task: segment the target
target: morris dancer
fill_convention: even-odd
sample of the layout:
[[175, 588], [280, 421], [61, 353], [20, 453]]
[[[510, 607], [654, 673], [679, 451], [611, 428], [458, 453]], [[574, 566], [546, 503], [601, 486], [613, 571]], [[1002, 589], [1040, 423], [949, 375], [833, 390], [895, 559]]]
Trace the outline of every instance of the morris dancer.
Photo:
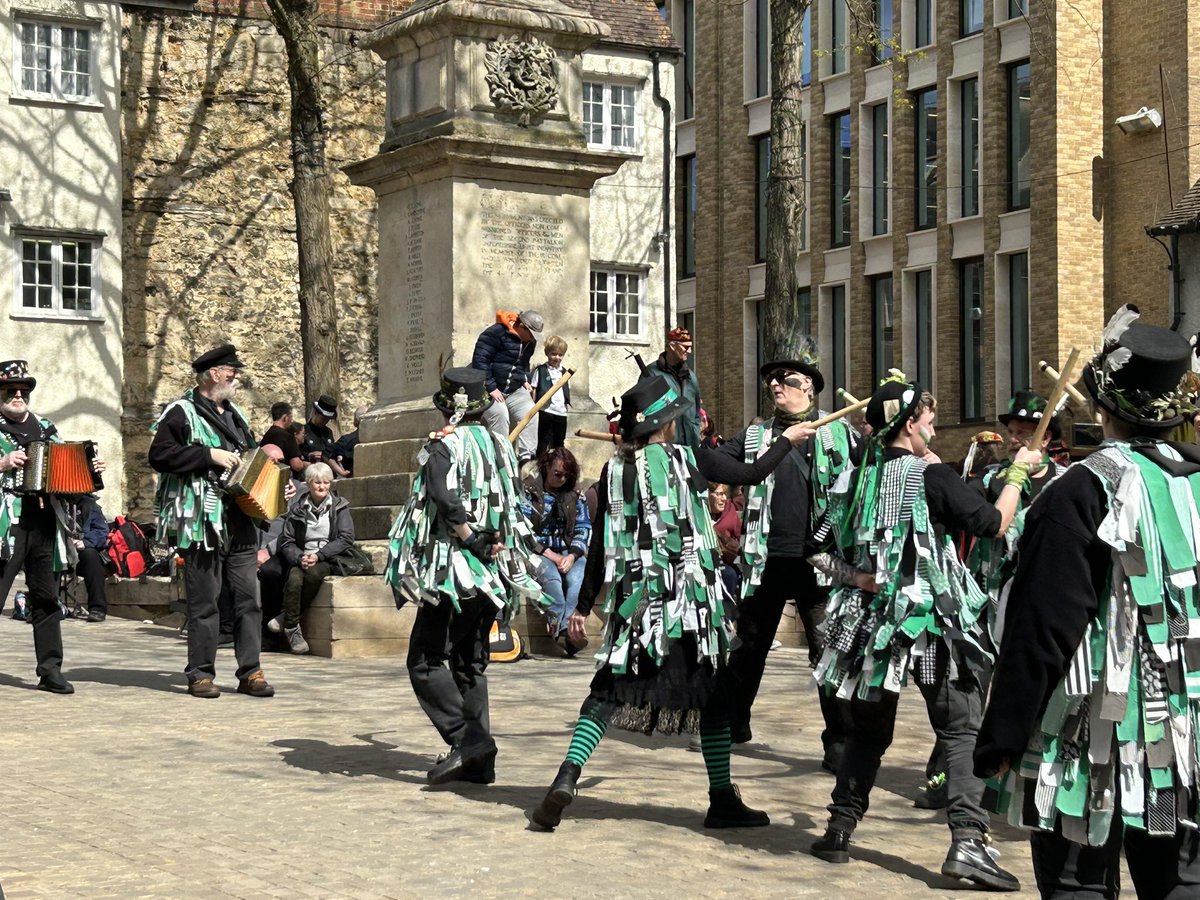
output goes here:
[[[786, 601], [793, 598], [805, 629], [811, 662], [814, 666], [821, 652], [818, 634], [825, 594], [808, 557], [820, 550], [829, 533], [829, 491], [840, 474], [852, 467], [859, 438], [845, 418], [819, 429], [816, 440], [795, 446], [780, 437], [789, 426], [816, 419], [820, 414], [813, 401], [825, 385], [815, 352], [804, 348], [796, 360], [779, 360], [762, 365], [760, 373], [770, 390], [775, 406], [774, 417], [752, 426], [714, 449], [702, 451], [697, 458], [702, 472], [712, 482], [748, 485], [741, 552], [742, 594], [737, 620], [738, 644], [728, 660], [734, 688], [731, 725], [734, 744], [752, 740], [751, 712]], [[822, 694], [824, 769], [836, 772], [848, 726], [847, 713], [841, 703]], [[853, 576], [863, 581], [869, 577], [858, 573]]]
[[273, 697], [275, 690], [266, 680], [260, 665], [262, 617], [256, 582], [258, 537], [257, 526], [220, 487], [220, 476], [235, 469], [244, 453], [257, 445], [244, 414], [233, 402], [243, 365], [233, 345], [226, 344], [206, 352], [192, 362], [197, 384], [168, 406], [151, 429], [155, 434], [149, 449], [149, 464], [160, 474], [156, 495], [159, 528], [184, 559], [184, 580], [186, 589], [188, 656], [185, 671], [190, 696], [209, 699], [221, 696], [214, 679], [219, 627], [218, 597], [228, 587], [233, 606], [234, 650], [237, 663], [237, 692], [260, 698]]
[[[528, 814], [534, 826], [550, 830], [559, 825], [564, 808], [574, 799], [581, 770], [610, 725], [651, 735], [654, 730], [668, 734], [699, 731], [709, 783], [710, 804], [704, 825], [709, 828], [768, 826], [768, 814], [746, 807], [730, 777], [729, 685], [726, 665], [730, 636], [720, 570], [720, 553], [706, 505], [707, 484], [696, 468], [692, 447], [674, 443], [676, 420], [692, 406], [662, 375], [640, 381], [621, 397], [620, 428], [623, 444], [604, 469], [599, 485], [599, 502], [579, 605], [568, 624], [573, 639], [582, 639], [586, 616], [601, 595], [607, 620], [598, 666], [565, 759], [541, 804]], [[795, 425], [784, 434], [787, 439], [803, 442], [812, 432], [803, 425]]]
[[985, 635], [987, 598], [958, 559], [949, 532], [958, 530], [985, 537], [1002, 535], [1014, 515], [1029, 466], [1041, 462], [1041, 452], [1021, 449], [1008, 473], [1008, 482], [994, 507], [962, 482], [953, 468], [921, 459], [934, 437], [935, 399], [915, 383], [886, 380], [871, 398], [865, 415], [873, 430], [871, 456], [851, 481], [843, 539], [857, 568], [873, 571], [879, 593], [869, 594], [856, 587], [841, 587], [832, 594], [825, 632], [826, 648], [815, 675], [824, 688], [849, 701], [853, 725], [832, 795], [827, 833], [810, 848], [813, 854], [829, 862], [848, 863], [850, 836], [867, 811], [870, 793], [883, 755], [892, 741], [899, 692], [911, 666], [926, 702], [931, 724], [945, 748], [952, 843], [941, 872], [952, 877], [969, 879], [993, 890], [1018, 890], [1019, 880], [995, 863], [983, 842], [990, 820], [980, 805], [984, 785], [972, 774], [971, 756], [983, 703], [983, 674], [988, 660]]
[[549, 605], [531, 574], [535, 553], [533, 534], [519, 507], [522, 499], [516, 456], [506, 437], [490, 432], [480, 419], [493, 402], [487, 391], [485, 373], [470, 367], [446, 369], [432, 402], [449, 424], [429, 441], [418, 456], [419, 469], [411, 495], [392, 528], [385, 576], [395, 593], [398, 607], [411, 600], [419, 604], [410, 640], [407, 669], [418, 702], [448, 746], [426, 777], [431, 785], [463, 780], [486, 784], [494, 783], [497, 746], [490, 732], [486, 671], [489, 661], [489, 633], [498, 611], [516, 612], [523, 597]]
[[1034, 828], [1031, 844], [1036, 881], [1043, 897], [1117, 897], [1121, 848], [1140, 898], [1200, 897], [1198, 724], [1200, 720], [1200, 655], [1195, 651], [1200, 624], [1197, 602], [1197, 549], [1200, 545], [1200, 449], [1164, 439], [1193, 412], [1196, 385], [1188, 376], [1190, 347], [1176, 332], [1137, 323], [1137, 309], [1125, 306], [1106, 327], [1102, 351], [1084, 368], [1083, 381], [1100, 413], [1104, 445], [1051, 484], [1029, 512], [1007, 610], [1007, 623], [974, 759], [980, 776], [1004, 775], [999, 807], [1014, 824]]

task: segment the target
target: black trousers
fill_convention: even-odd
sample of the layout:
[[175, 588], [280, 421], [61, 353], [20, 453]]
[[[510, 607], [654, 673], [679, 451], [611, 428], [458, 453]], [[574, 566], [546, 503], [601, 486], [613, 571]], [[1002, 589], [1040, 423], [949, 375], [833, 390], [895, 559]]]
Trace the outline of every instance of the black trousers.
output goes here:
[[[973, 772], [973, 753], [981, 719], [986, 687], [986, 676], [961, 680], [950, 680], [944, 647], [935, 679], [930, 685], [919, 685], [931, 724], [944, 751], [948, 804], [946, 813], [953, 840], [977, 838], [989, 830], [990, 817], [982, 807], [983, 783]], [[846, 745], [829, 806], [831, 826], [852, 832], [869, 808], [869, 796], [884, 754], [892, 741], [899, 694], [885, 691], [878, 702], [855, 698], [850, 701], [852, 729]]]
[[188, 659], [185, 671], [189, 682], [214, 677], [219, 628], [219, 597], [223, 589], [228, 589], [233, 609], [234, 650], [237, 663], [236, 678], [244, 679], [260, 669], [262, 619], [256, 581], [257, 549], [251, 546], [246, 548], [223, 550], [205, 550], [196, 546], [179, 551], [185, 562], [184, 575], [188, 624]]
[[83, 579], [86, 589], [88, 611], [107, 613], [106, 582], [107, 571], [105, 567], [104, 559], [97, 550], [86, 547], [78, 551], [79, 558], [76, 567], [76, 572]]
[[443, 596], [437, 605], [423, 603], [419, 606], [410, 638], [407, 667], [411, 684], [420, 705], [445, 742], [451, 746], [474, 747], [491, 744], [487, 682], [485, 673], [490, 657], [490, 630], [497, 613], [495, 605], [484, 596], [460, 600], [461, 611], [455, 611], [450, 598]]
[[36, 496], [26, 496], [23, 500], [23, 512], [19, 521], [13, 525], [14, 547], [13, 555], [5, 567], [5, 575], [14, 578], [18, 570], [24, 571], [30, 620], [33, 630], [37, 675], [44, 676], [59, 672], [63, 661], [63, 649], [61, 629], [62, 612], [57, 599], [58, 585], [53, 569], [53, 561], [57, 524], [53, 510], [48, 506], [38, 509]]
[[[740, 644], [731, 652], [728, 667], [733, 678], [733, 700], [730, 718], [734, 739], [749, 732], [752, 707], [758, 693], [771, 645], [775, 638], [786, 601], [793, 598], [804, 626], [811, 664], [819, 659], [822, 650], [818, 628], [824, 618], [825, 593], [818, 587], [814, 568], [801, 558], [772, 558], [768, 557], [759, 588], [748, 600], [739, 605], [736, 629]], [[822, 743], [826, 751], [835, 750], [844, 742], [850, 726], [849, 712], [846, 704], [820, 691], [820, 703], [825, 726], [822, 733]]]
[[1118, 896], [1120, 889], [1120, 857], [1123, 850], [1138, 900], [1192, 900], [1200, 896], [1200, 832], [1182, 829], [1173, 837], [1153, 837], [1142, 831], [1124, 828], [1119, 814], [1114, 818], [1108, 842], [1102, 847], [1088, 847], [1073, 843], [1062, 837], [1061, 832], [1032, 832], [1031, 837], [1032, 860], [1039, 892], [1047, 900], [1109, 900]]
[[324, 580], [331, 572], [331, 565], [327, 562], [318, 562], [306, 570], [298, 565], [290, 567], [287, 573], [284, 585], [282, 604], [282, 623], [285, 628], [291, 628], [299, 625], [303, 607], [311, 602], [319, 590]]
[[537, 455], [539, 459], [545, 452], [564, 446], [567, 428], [567, 417], [548, 413], [543, 409], [538, 416], [538, 430]]

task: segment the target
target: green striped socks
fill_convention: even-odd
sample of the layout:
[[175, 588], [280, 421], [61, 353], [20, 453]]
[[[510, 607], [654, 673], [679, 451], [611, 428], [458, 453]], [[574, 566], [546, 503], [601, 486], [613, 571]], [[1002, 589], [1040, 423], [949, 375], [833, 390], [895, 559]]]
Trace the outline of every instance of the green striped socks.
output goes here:
[[701, 746], [711, 791], [731, 785], [730, 760], [732, 742], [729, 725], [724, 723], [721, 727], [707, 728], [701, 727]]
[[[582, 768], [596, 748], [604, 735], [607, 728], [607, 722], [602, 721], [585, 716], [581, 716], [577, 722], [567, 754], [566, 760], [574, 763]], [[729, 734], [727, 728], [725, 733], [726, 747], [726, 777], [728, 782], [728, 760]]]

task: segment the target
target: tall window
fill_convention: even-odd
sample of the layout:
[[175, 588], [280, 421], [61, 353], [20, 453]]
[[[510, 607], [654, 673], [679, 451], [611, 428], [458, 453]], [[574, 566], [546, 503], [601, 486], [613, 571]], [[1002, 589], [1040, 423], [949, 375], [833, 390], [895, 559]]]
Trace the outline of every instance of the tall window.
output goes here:
[[916, 4], [915, 29], [915, 47], [923, 47], [933, 44], [935, 37], [932, 10], [932, 0], [915, 0]]
[[982, 31], [984, 23], [984, 0], [960, 0], [960, 36], [966, 36]]
[[978, 79], [972, 78], [960, 82], [960, 113], [961, 147], [960, 170], [962, 202], [960, 214], [964, 217], [978, 215], [980, 210], [979, 203], [979, 112]]
[[811, 6], [805, 8], [802, 21], [802, 29], [803, 49], [801, 78], [802, 86], [808, 87], [811, 83], [812, 61], [814, 49], [811, 36]]
[[797, 289], [797, 327], [801, 334], [812, 335], [812, 294], [811, 287], [802, 287]]
[[830, 299], [832, 351], [832, 374], [833, 406], [836, 410], [845, 404], [836, 392], [837, 388], [847, 386], [846, 317], [846, 285], [838, 285], [830, 288]]
[[695, 117], [694, 99], [696, 48], [695, 37], [695, 0], [683, 0], [683, 117], [686, 121]]
[[872, 123], [872, 233], [878, 235], [887, 233], [889, 226], [889, 157], [888, 107], [886, 103], [871, 107]]
[[1028, 4], [1029, 0], [1008, 0], [1008, 16], [1010, 19], [1028, 15]]
[[933, 314], [933, 275], [932, 270], [927, 269], [914, 272], [915, 317], [916, 380], [928, 390], [934, 389], [934, 364], [933, 345], [934, 337]]
[[937, 128], [938, 120], [936, 88], [930, 88], [916, 93], [914, 98], [915, 124], [915, 226], [917, 230], [935, 227], [937, 222], [938, 147]]
[[872, 50], [872, 62], [878, 64], [891, 59], [894, 55], [893, 38], [893, 0], [873, 0], [873, 17], [874, 39]]
[[851, 184], [851, 146], [850, 113], [846, 113], [830, 117], [831, 150], [831, 246], [836, 247], [845, 246], [849, 241], [850, 236]]
[[756, 177], [755, 184], [755, 262], [765, 261], [767, 249], [767, 210], [768, 180], [770, 169], [770, 136], [763, 136], [755, 139]]
[[616, 338], [641, 335], [641, 278], [639, 274], [618, 271], [592, 270], [590, 282], [590, 332], [593, 337]]
[[878, 383], [894, 365], [894, 321], [893, 298], [893, 278], [890, 274], [874, 276], [870, 279], [872, 297], [873, 319], [873, 369], [874, 385]]
[[846, 0], [830, 0], [832, 15], [832, 25], [831, 34], [832, 38], [831, 57], [831, 70], [834, 75], [846, 71], [847, 47], [847, 17]]
[[755, 0], [755, 25], [756, 97], [764, 97], [770, 93], [770, 35], [769, 0]]
[[19, 49], [19, 59], [16, 67], [18, 95], [57, 101], [76, 101], [94, 98], [94, 90], [92, 74], [93, 56], [92, 50], [96, 34], [93, 29], [39, 21], [19, 21], [16, 26]]
[[982, 259], [961, 261], [959, 268], [959, 281], [961, 329], [960, 364], [962, 376], [962, 416], [963, 420], [976, 419], [983, 417], [983, 313], [982, 309], [984, 268]]
[[681, 277], [693, 277], [696, 273], [696, 236], [695, 231], [697, 196], [697, 160], [695, 154], [680, 158], [679, 162], [682, 190], [681, 217], [682, 239], [679, 243], [680, 247], [679, 269]]
[[637, 148], [636, 107], [638, 91], [634, 86], [596, 82], [584, 82], [583, 88], [584, 108], [584, 127], [589, 147], [606, 150], [633, 151]]
[[18, 312], [94, 316], [99, 313], [98, 299], [95, 295], [99, 245], [88, 240], [65, 237], [22, 236], [18, 240], [21, 263]]
[[1009, 305], [1011, 384], [1012, 391], [1027, 390], [1030, 386], [1031, 374], [1028, 252], [1009, 255]]
[[1028, 208], [1030, 203], [1030, 151], [1031, 87], [1030, 64], [1028, 60], [1008, 67], [1008, 107], [1007, 111], [1008, 141], [1007, 173], [1008, 179], [1008, 209], [1019, 209]]

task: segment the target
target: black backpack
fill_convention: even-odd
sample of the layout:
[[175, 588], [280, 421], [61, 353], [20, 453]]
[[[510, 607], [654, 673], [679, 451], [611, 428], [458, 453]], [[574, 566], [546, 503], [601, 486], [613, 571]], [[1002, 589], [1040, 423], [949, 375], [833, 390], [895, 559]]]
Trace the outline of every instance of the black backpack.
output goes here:
[[147, 571], [148, 545], [144, 532], [137, 524], [123, 516], [117, 516], [111, 525], [106, 552], [113, 570], [122, 578], [138, 578]]

